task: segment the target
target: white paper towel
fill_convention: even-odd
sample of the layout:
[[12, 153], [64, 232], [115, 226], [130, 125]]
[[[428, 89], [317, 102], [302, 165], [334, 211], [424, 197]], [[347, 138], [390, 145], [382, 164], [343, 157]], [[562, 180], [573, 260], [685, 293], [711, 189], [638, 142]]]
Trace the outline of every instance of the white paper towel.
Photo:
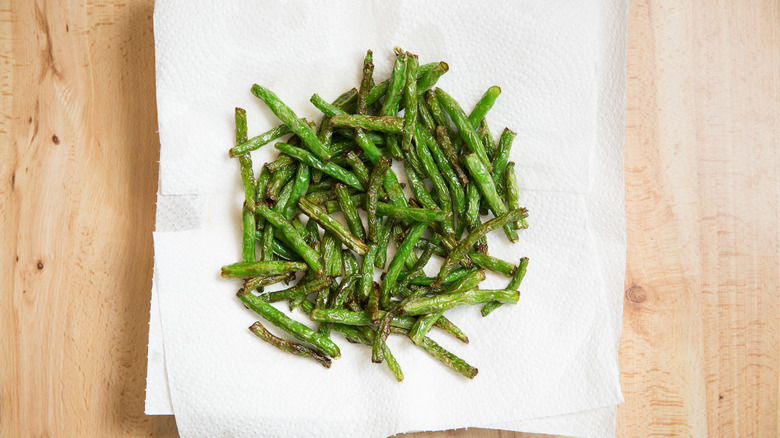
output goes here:
[[[599, 424], [614, 424], [614, 409], [522, 422], [518, 420], [613, 405], [620, 400], [617, 378], [616, 346], [619, 334], [624, 244], [622, 193], [622, 122], [626, 3], [619, 0], [584, 5], [579, 2], [517, 2], [490, 6], [398, 3], [393, 6], [361, 2], [314, 5], [279, 3], [260, 7], [250, 2], [200, 3], [168, 1], [157, 3], [155, 18], [161, 157], [157, 231], [155, 241], [162, 322], [173, 406], [184, 435], [350, 435], [349, 422], [353, 436], [379, 436], [409, 430], [478, 426], [581, 435], [560, 428], [574, 417], [601, 418]], [[390, 46], [397, 44], [421, 54], [421, 62], [447, 60], [452, 69], [440, 82], [468, 108], [490, 84], [502, 85], [504, 92], [489, 117], [494, 128], [507, 125], [519, 132], [514, 154], [532, 224], [517, 247], [506, 247], [499, 236], [491, 236], [491, 252], [508, 256], [528, 255], [532, 259], [519, 307], [501, 309], [484, 321], [465, 308], [452, 316], [472, 336], [468, 348], [439, 339], [472, 363], [484, 363], [475, 382], [465, 382], [407, 344], [395, 346], [408, 375], [402, 386], [391, 381], [382, 368], [366, 363], [365, 350], [346, 347], [344, 357], [325, 373], [284, 357], [258, 343], [245, 328], [255, 319], [232, 297], [235, 285], [217, 278], [218, 266], [238, 258], [240, 187], [235, 162], [224, 157], [232, 134], [232, 105], [248, 108], [251, 135], [278, 123], [247, 91], [253, 81], [271, 87], [303, 115], [318, 115], [306, 102], [315, 90], [328, 99], [356, 83], [364, 49], [374, 48], [378, 76], [386, 74], [391, 63]], [[284, 407], [292, 399], [266, 396], [275, 388], [293, 395], [304, 376], [308, 410], [302, 415]], [[494, 335], [499, 329], [516, 335], [515, 354], [498, 354]], [[442, 405], [439, 399], [471, 399], [468, 409]], [[257, 164], [271, 154], [270, 148], [253, 155]], [[280, 372], [270, 381], [261, 376], [274, 368]], [[264, 370], [246, 380], [246, 369]], [[556, 428], [536, 431], [534, 424]], [[374, 389], [386, 396], [376, 401]]]

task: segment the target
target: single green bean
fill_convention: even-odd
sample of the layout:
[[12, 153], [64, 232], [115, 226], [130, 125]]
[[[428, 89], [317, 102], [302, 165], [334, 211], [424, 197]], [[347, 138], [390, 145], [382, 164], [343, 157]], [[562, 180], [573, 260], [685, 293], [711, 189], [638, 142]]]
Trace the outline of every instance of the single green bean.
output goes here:
[[373, 281], [374, 269], [374, 263], [377, 253], [377, 246], [373, 244], [369, 245], [369, 250], [363, 258], [360, 270], [361, 277], [359, 287], [359, 299], [363, 301], [369, 298]]
[[399, 207], [389, 204], [378, 202], [376, 205], [376, 211], [378, 215], [409, 221], [436, 222], [440, 222], [452, 220], [452, 212], [446, 211], [407, 207]]
[[271, 225], [280, 230], [292, 250], [299, 254], [313, 271], [315, 276], [319, 277], [324, 274], [324, 268], [317, 252], [312, 249], [303, 239], [303, 236], [289, 223], [280, 215], [263, 204], [258, 205], [258, 206], [258, 211]]
[[449, 211], [453, 210], [453, 199], [441, 174], [435, 163], [428, 144], [427, 138], [423, 136], [422, 129], [419, 129], [419, 124], [416, 123], [415, 138], [417, 149], [417, 154], [424, 170], [426, 174], [431, 181], [435, 192], [439, 200], [439, 205], [442, 210]]
[[330, 368], [331, 362], [330, 358], [319, 353], [318, 352], [303, 345], [280, 338], [272, 334], [258, 321], [253, 324], [249, 328], [256, 336], [282, 351], [298, 356], [311, 358], [317, 361], [326, 368]]
[[[515, 172], [514, 168], [516, 163], [510, 162], [505, 166], [504, 176], [506, 195], [507, 202], [510, 208], [519, 208], [519, 191]], [[524, 217], [514, 224], [513, 229], [525, 229], [529, 227]]]
[[356, 105], [358, 96], [358, 90], [354, 87], [340, 95], [337, 99], [332, 102], [332, 105], [345, 110], [347, 108], [353, 105]]
[[300, 162], [294, 179], [294, 184], [291, 190], [290, 196], [284, 207], [284, 212], [283, 216], [288, 220], [293, 219], [297, 210], [296, 201], [305, 195], [308, 189], [311, 176], [311, 170], [309, 166]]
[[377, 116], [341, 114], [331, 118], [331, 123], [336, 127], [344, 127], [359, 128], [367, 130], [381, 132], [389, 134], [402, 134], [404, 125], [404, 119], [396, 116]]
[[429, 109], [427, 104], [424, 99], [418, 97], [418, 115], [419, 119], [422, 123], [425, 128], [432, 132], [436, 129], [436, 124]]
[[343, 307], [350, 295], [350, 292], [353, 292], [355, 283], [359, 279], [359, 275], [353, 274], [344, 277], [337, 288], [335, 290], [333, 296], [333, 300], [332, 304], [329, 308], [338, 309], [343, 308]]
[[290, 318], [267, 302], [250, 293], [238, 295], [242, 302], [250, 309], [254, 311], [279, 328], [285, 331], [301, 341], [306, 342], [312, 345], [320, 352], [337, 359], [340, 355], [339, 347], [329, 339], [313, 331], [306, 326]]
[[[467, 206], [465, 214], [465, 221], [470, 232], [480, 225], [479, 210], [481, 195], [479, 194], [479, 190], [474, 182], [470, 182], [467, 188]], [[481, 253], [487, 254], [487, 242], [485, 236], [482, 236], [476, 243], [476, 250]]]
[[380, 229], [379, 232], [377, 247], [377, 254], [374, 260], [374, 266], [380, 269], [384, 269], [387, 258], [387, 252], [390, 239], [391, 231], [394, 222], [392, 218], [387, 218]]
[[[276, 239], [272, 239], [271, 246], [271, 250], [273, 254], [281, 258], [292, 261], [302, 261], [299, 255], [290, 249], [285, 245]], [[271, 236], [275, 235], [274, 234], [272, 229]]]
[[350, 186], [363, 191], [365, 189], [354, 174], [339, 166], [334, 163], [329, 162], [325, 164], [312, 154], [303, 149], [295, 147], [282, 142], [274, 144], [277, 149], [308, 165], [321, 170], [325, 173], [345, 183]]
[[482, 254], [474, 251], [470, 251], [469, 256], [474, 263], [481, 267], [510, 278], [513, 276], [517, 268], [514, 264], [508, 262], [491, 256]]
[[[494, 182], [487, 168], [483, 166], [476, 154], [466, 154], [463, 158], [465, 164], [481, 193], [496, 217], [503, 215], [508, 211], [507, 206], [498, 194], [496, 190]], [[512, 242], [516, 242], [518, 238], [516, 232], [510, 224], [504, 227], [505, 232], [507, 236]]]
[[261, 244], [262, 245], [261, 250], [262, 261], [273, 261], [273, 243], [274, 239], [275, 229], [271, 224], [266, 224], [262, 237]]
[[350, 233], [347, 228], [335, 219], [330, 216], [320, 207], [312, 203], [305, 197], [299, 200], [298, 204], [301, 211], [315, 221], [324, 229], [329, 232], [337, 239], [353, 251], [361, 255], [365, 255], [368, 250], [368, 246], [359, 239]]
[[456, 149], [456, 153], [458, 151], [457, 147], [458, 145], [454, 143], [455, 139], [459, 138], [458, 134], [453, 127], [441, 107], [433, 89], [425, 91], [425, 101], [436, 124], [445, 128], [453, 145]]
[[391, 261], [381, 287], [380, 305], [385, 309], [389, 305], [390, 297], [390, 292], [396, 281], [410, 253], [413, 253], [414, 246], [415, 244], [427, 227], [427, 223], [423, 222], [418, 222], [413, 225]]
[[364, 59], [363, 68], [363, 74], [358, 95], [357, 104], [357, 114], [367, 114], [367, 101], [368, 93], [370, 92], [373, 75], [374, 66], [373, 62], [372, 51], [368, 50]]
[[274, 202], [278, 201], [279, 196], [285, 184], [291, 180], [297, 169], [297, 163], [293, 163], [293, 164], [277, 171], [272, 173], [266, 189], [266, 198]]
[[344, 254], [343, 262], [345, 267], [343, 267], [345, 275], [349, 275], [357, 273], [359, 268], [356, 257], [354, 253], [349, 251]]
[[297, 162], [293, 158], [288, 155], [284, 154], [280, 154], [274, 161], [266, 163], [264, 166], [266, 168], [273, 174], [280, 170], [286, 170]]
[[363, 186], [368, 187], [369, 181], [369, 170], [365, 165], [360, 159], [355, 152], [351, 151], [347, 151], [344, 155], [344, 157], [351, 167], [354, 173], [357, 177], [360, 182]]
[[[395, 61], [389, 86], [385, 94], [385, 98], [380, 112], [380, 116], [395, 116], [399, 110], [402, 96], [406, 82], [407, 55], [399, 50]], [[401, 151], [398, 145], [398, 141], [396, 137], [391, 135], [387, 137], [387, 144], [390, 155], [394, 158], [400, 160], [402, 156]]]
[[444, 110], [448, 113], [450, 117], [455, 124], [460, 134], [468, 148], [477, 155], [482, 162], [484, 166], [490, 170], [492, 166], [481, 141], [474, 128], [458, 103], [448, 94], [439, 88], [435, 89], [436, 96]]
[[362, 241], [366, 241], [366, 234], [361, 220], [358, 214], [357, 209], [349, 192], [346, 186], [342, 184], [336, 184], [334, 187], [340, 209], [343, 213], [350, 231], [358, 238]]
[[290, 128], [282, 124], [266, 132], [247, 140], [237, 143], [237, 145], [229, 150], [230, 157], [235, 157], [243, 155], [255, 150], [256, 150], [278, 138], [291, 133]]
[[388, 157], [382, 157], [378, 162], [372, 171], [368, 188], [366, 199], [366, 206], [368, 229], [368, 238], [373, 243], [378, 243], [378, 218], [376, 209], [379, 197], [379, 190], [390, 167], [392, 160]]
[[[441, 76], [447, 72], [449, 68], [448, 64], [442, 61], [438, 63], [434, 63], [434, 66], [420, 74], [417, 82], [416, 91], [418, 95], [421, 95], [434, 86]], [[423, 66], [419, 68], [422, 70]]]
[[[529, 259], [526, 257], [520, 258], [519, 264], [511, 280], [506, 289], [518, 290], [521, 283], [526, 273]], [[483, 306], [481, 310], [482, 317], [484, 317], [503, 304], [499, 301], [491, 301]]]
[[343, 264], [342, 259], [341, 243], [336, 240], [330, 233], [326, 232], [321, 242], [321, 252], [323, 260], [325, 264], [326, 275], [334, 277], [338, 277], [343, 274], [342, 269]]
[[308, 124], [303, 121], [294, 113], [292, 109], [285, 104], [272, 92], [266, 88], [255, 84], [251, 90], [254, 95], [263, 100], [272, 112], [300, 138], [308, 150], [324, 163], [327, 163], [330, 159], [330, 151], [326, 149]]
[[509, 155], [514, 139], [517, 134], [508, 128], [505, 128], [500, 137], [494, 160], [493, 159], [494, 168], [492, 172], [492, 176], [496, 182], [498, 192], [501, 195], [505, 194], [504, 168], [509, 160]]
[[418, 345], [426, 351], [430, 355], [460, 374], [472, 380], [478, 373], [478, 369], [470, 365], [452, 353], [442, 347], [428, 337], [423, 337], [422, 340]]
[[450, 253], [445, 260], [436, 279], [431, 286], [438, 289], [447, 276], [462, 260], [468, 256], [468, 251], [476, 242], [481, 237], [485, 235], [489, 232], [520, 219], [528, 215], [526, 209], [516, 209], [508, 212], [502, 215], [482, 224], [469, 233], [467, 237], [458, 243], [458, 244]]
[[[442, 283], [450, 283], [459, 279], [466, 275], [470, 272], [473, 272], [473, 269], [457, 268], [448, 274]], [[430, 286], [435, 280], [435, 278], [427, 277], [421, 276], [423, 277], [415, 277], [410, 279], [409, 283], [415, 285], [426, 286]]]
[[464, 292], [477, 289], [480, 282], [484, 281], [486, 277], [484, 270], [480, 269], [472, 271], [460, 278], [445, 286], [443, 292], [447, 293]]
[[[256, 205], [259, 200], [258, 197], [265, 195], [269, 181], [271, 176], [271, 172], [267, 168], [266, 166], [263, 166], [258, 177], [256, 181], [256, 187], [255, 191], [256, 195]], [[260, 229], [265, 223], [264, 219], [261, 216], [257, 221], [257, 225]]]
[[501, 92], [500, 86], [491, 86], [483, 95], [475, 106], [468, 118], [472, 127], [476, 128], [481, 121], [482, 121], [489, 110], [491, 109]]
[[241, 293], [246, 293], [255, 290], [262, 291], [263, 287], [275, 284], [283, 281], [287, 284], [296, 277], [294, 272], [290, 272], [291, 273], [273, 275], [252, 277], [246, 280], [240, 290]]
[[428, 148], [442, 176], [444, 176], [452, 197], [452, 203], [456, 212], [460, 215], [464, 214], [465, 210], [465, 198], [464, 189], [461, 184], [460, 180], [453, 169], [450, 165], [447, 158], [439, 144], [432, 134], [423, 127], [418, 125], [424, 138], [425, 137]]
[[333, 277], [324, 277], [306, 282], [302, 280], [296, 285], [290, 288], [278, 291], [268, 292], [259, 297], [268, 302], [276, 302], [291, 299], [302, 296], [306, 296], [313, 293], [318, 293], [319, 291], [327, 289], [333, 285]]
[[406, 60], [406, 84], [404, 94], [404, 99], [405, 109], [404, 111], [402, 140], [401, 147], [402, 151], [410, 151], [417, 118], [417, 81], [418, 59], [416, 55], [408, 54]]
[[477, 128], [477, 132], [481, 139], [485, 148], [487, 154], [494, 166], [495, 171], [495, 163], [494, 163], [496, 151], [497, 149], [495, 141], [490, 130], [489, 125], [487, 119], [483, 119]]
[[306, 269], [307, 265], [301, 262], [279, 261], [261, 261], [257, 262], [240, 262], [229, 265], [223, 266], [221, 270], [221, 275], [226, 278], [248, 278], [260, 276], [274, 275], [297, 271], [301, 271]]
[[484, 303], [496, 300], [505, 303], [517, 303], [519, 298], [519, 293], [514, 290], [505, 289], [497, 290], [477, 290], [479, 289], [442, 294], [431, 297], [422, 297], [411, 300], [403, 306], [404, 313], [408, 315], [420, 315], [445, 311], [457, 306]]

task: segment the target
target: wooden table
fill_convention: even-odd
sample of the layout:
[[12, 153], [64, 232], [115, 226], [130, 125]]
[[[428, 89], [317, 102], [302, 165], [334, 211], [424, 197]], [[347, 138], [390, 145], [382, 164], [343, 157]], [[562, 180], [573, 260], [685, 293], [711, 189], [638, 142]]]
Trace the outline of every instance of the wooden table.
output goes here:
[[[619, 408], [617, 436], [778, 436], [778, 380], [780, 372], [780, 262], [778, 242], [780, 99], [780, 9], [777, 1], [636, 1], [631, 2], [628, 61], [625, 170], [628, 249], [623, 335], [620, 353], [621, 380], [627, 402]], [[0, 0], [0, 309], [0, 436], [175, 436], [173, 417], [147, 417], [143, 411], [158, 151], [156, 128], [152, 18], [153, 2], [112, 0], [76, 2]], [[530, 435], [478, 430], [414, 435], [430, 437], [522, 437]]]

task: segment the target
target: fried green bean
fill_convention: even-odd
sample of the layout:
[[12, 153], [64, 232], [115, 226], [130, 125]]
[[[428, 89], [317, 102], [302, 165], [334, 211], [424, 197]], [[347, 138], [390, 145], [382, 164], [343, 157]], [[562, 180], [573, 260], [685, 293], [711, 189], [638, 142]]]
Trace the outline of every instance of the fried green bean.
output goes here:
[[396, 281], [408, 257], [413, 251], [415, 244], [427, 227], [427, 223], [423, 222], [414, 223], [391, 261], [381, 287], [380, 304], [384, 309], [388, 307], [390, 299], [390, 292]]
[[[465, 222], [470, 232], [480, 225], [479, 212], [481, 196], [476, 184], [471, 181], [467, 187], [467, 192], [466, 196], [467, 202], [467, 206], [465, 214]], [[482, 236], [475, 244], [477, 251], [484, 254], [487, 254], [487, 242], [485, 236]]]
[[368, 93], [370, 92], [373, 75], [374, 66], [373, 61], [372, 51], [368, 50], [364, 59], [363, 68], [363, 74], [357, 100], [357, 114], [361, 114], [363, 115], [367, 114], [367, 103]]
[[352, 105], [356, 105], [359, 91], [354, 87], [340, 95], [337, 99], [332, 102], [332, 105], [344, 110]]
[[315, 332], [308, 327], [292, 319], [268, 303], [256, 296], [250, 293], [240, 294], [239, 292], [238, 296], [247, 307], [260, 315], [269, 322], [300, 340], [308, 343], [312, 345], [321, 353], [334, 358], [340, 357], [340, 350], [336, 344], [326, 337]]
[[442, 126], [436, 126], [436, 137], [443, 153], [463, 186], [466, 187], [469, 181], [468, 176], [461, 166], [458, 157], [447, 133], [446, 129]]
[[452, 211], [451, 197], [446, 184], [442, 176], [435, 163], [427, 144], [427, 139], [424, 137], [421, 129], [416, 129], [415, 134], [416, 152], [426, 176], [431, 180], [435, 192], [439, 200], [439, 205], [442, 210], [448, 211]]
[[368, 299], [371, 293], [371, 287], [373, 282], [374, 268], [374, 263], [377, 253], [377, 246], [373, 244], [369, 245], [369, 250], [363, 258], [360, 270], [361, 277], [359, 287], [359, 299], [362, 301]]
[[378, 202], [376, 205], [376, 211], [378, 215], [409, 221], [436, 222], [440, 222], [452, 220], [452, 212], [446, 211], [407, 207], [399, 207], [389, 204]]
[[251, 89], [252, 93], [257, 97], [264, 101], [271, 111], [300, 138], [308, 150], [324, 163], [327, 163], [330, 159], [330, 151], [326, 149], [309, 125], [298, 117], [289, 106], [285, 104], [271, 91], [259, 85], [254, 84]]
[[284, 281], [286, 285], [295, 278], [295, 272], [289, 272], [291, 273], [263, 276], [253, 277], [246, 280], [240, 290], [243, 293], [255, 290], [262, 291], [263, 287], [275, 284]]
[[[421, 95], [434, 86], [441, 76], [449, 70], [449, 66], [446, 62], [440, 61], [442, 62], [436, 63], [429, 69], [424, 70], [419, 76], [416, 86], [416, 91], [418, 95]], [[423, 70], [421, 66], [419, 70]]]
[[456, 126], [461, 137], [470, 150], [477, 155], [487, 169], [492, 169], [492, 165], [487, 155], [481, 140], [460, 105], [448, 94], [439, 88], [435, 88], [435, 92], [436, 96], [443, 109], [447, 112]]
[[351, 167], [354, 173], [357, 177], [361, 184], [368, 188], [369, 181], [369, 177], [370, 173], [368, 169], [365, 165], [360, 159], [355, 152], [351, 151], [347, 151], [344, 155], [344, 157]]
[[418, 98], [418, 114], [419, 120], [428, 131], [434, 132], [436, 128], [436, 124], [429, 109], [427, 104], [423, 98], [420, 95]]
[[347, 228], [335, 219], [330, 216], [320, 207], [312, 203], [305, 197], [299, 200], [298, 205], [302, 212], [314, 220], [324, 229], [329, 232], [337, 239], [351, 250], [361, 255], [365, 255], [368, 250], [368, 246], [359, 239], [350, 233]]
[[291, 299], [302, 296], [306, 296], [313, 293], [317, 293], [332, 286], [333, 282], [333, 277], [324, 277], [306, 282], [302, 280], [296, 285], [287, 289], [265, 293], [259, 296], [260, 298], [268, 302], [276, 302]]
[[294, 217], [297, 210], [296, 201], [305, 195], [308, 189], [311, 176], [311, 170], [309, 166], [303, 163], [299, 163], [294, 180], [290, 195], [282, 213], [286, 220], [290, 220]]
[[[510, 162], [505, 166], [504, 176], [506, 195], [507, 202], [510, 208], [519, 208], [519, 193], [516, 175], [514, 170], [515, 164], [514, 162]], [[523, 217], [514, 224], [514, 229], [524, 229], [529, 226]]]
[[253, 324], [249, 328], [256, 336], [282, 351], [298, 356], [311, 358], [317, 361], [326, 368], [330, 368], [331, 364], [331, 359], [306, 346], [283, 339], [276, 336], [271, 333], [258, 321]]
[[500, 86], [490, 86], [477, 103], [468, 118], [469, 121], [472, 127], [476, 128], [483, 119], [489, 110], [491, 109], [501, 92]]
[[497, 189], [500, 195], [504, 195], [506, 190], [504, 176], [505, 166], [509, 160], [509, 156], [512, 144], [517, 134], [508, 128], [505, 128], [500, 137], [495, 156], [493, 161], [494, 167], [492, 174], [497, 186]]
[[438, 312], [443, 312], [457, 306], [477, 304], [489, 302], [493, 300], [505, 303], [517, 303], [520, 294], [517, 291], [508, 289], [492, 290], [485, 290], [474, 289], [470, 290], [454, 292], [430, 297], [422, 297], [411, 300], [403, 306], [403, 312], [408, 315], [420, 315]]
[[[389, 85], [385, 94], [385, 98], [380, 111], [380, 116], [395, 116], [398, 112], [406, 81], [407, 55], [399, 50], [395, 60]], [[398, 138], [392, 135], [387, 137], [387, 142], [388, 150], [391, 156], [396, 159], [402, 159], [401, 150], [398, 145]]]
[[[512, 278], [506, 288], [512, 290], [518, 290], [521, 283], [526, 273], [529, 260], [526, 256], [520, 259], [520, 260], [517, 268]], [[484, 317], [502, 305], [504, 304], [499, 301], [491, 301], [483, 306], [481, 310], [482, 317]]]
[[379, 196], [379, 190], [390, 167], [392, 160], [388, 157], [382, 157], [378, 162], [372, 171], [366, 197], [366, 206], [368, 230], [368, 237], [370, 242], [374, 243], [378, 243], [378, 218], [376, 208]]
[[387, 218], [384, 222], [379, 231], [377, 246], [377, 253], [374, 262], [374, 266], [380, 269], [384, 269], [386, 263], [388, 247], [391, 235], [391, 231], [394, 222], [392, 218]]
[[235, 157], [246, 154], [252, 151], [256, 150], [278, 138], [291, 133], [290, 128], [283, 124], [282, 124], [266, 132], [247, 140], [245, 139], [229, 150], [230, 157]]
[[321, 277], [324, 273], [324, 267], [320, 259], [319, 254], [315, 251], [303, 240], [303, 236], [289, 223], [280, 215], [263, 204], [259, 204], [257, 209], [258, 213], [262, 215], [273, 227], [278, 228], [288, 243], [290, 248], [301, 256], [309, 267], [313, 270], [316, 277]]
[[418, 126], [426, 140], [426, 143], [431, 154], [432, 155], [437, 167], [445, 178], [452, 199], [452, 203], [456, 212], [460, 215], [464, 214], [465, 210], [465, 197], [464, 190], [461, 184], [460, 180], [451, 166], [447, 158], [439, 144], [428, 130]]
[[272, 261], [274, 253], [273, 248], [275, 230], [273, 226], [267, 223], [263, 231], [261, 243], [261, 253], [262, 261]]
[[430, 355], [460, 374], [472, 380], [478, 373], [478, 369], [470, 365], [452, 353], [442, 347], [428, 337], [423, 337], [422, 340], [418, 345], [424, 349]]
[[[271, 248], [272, 254], [284, 259], [291, 261], [302, 261], [300, 256], [276, 239], [272, 239]], [[272, 229], [270, 235], [274, 235], [273, 231]]]
[[343, 260], [344, 268], [343, 266], [344, 274], [348, 276], [357, 273], [359, 268], [356, 257], [354, 253], [349, 251], [344, 254]]
[[418, 111], [417, 106], [417, 85], [418, 57], [412, 54], [407, 54], [406, 63], [406, 84], [404, 92], [404, 102], [405, 106], [403, 122], [404, 121], [402, 136], [401, 150], [407, 152], [411, 150], [411, 144], [417, 119], [417, 115]]
[[487, 255], [482, 254], [474, 251], [470, 251], [469, 256], [476, 265], [507, 277], [512, 277], [516, 271], [517, 267], [513, 264], [503, 260]]
[[226, 278], [249, 278], [259, 276], [273, 275], [305, 270], [307, 265], [301, 262], [279, 261], [261, 261], [257, 262], [240, 262], [229, 265], [223, 266], [221, 270], [221, 275]]
[[342, 184], [336, 184], [334, 187], [340, 209], [344, 215], [348, 226], [350, 230], [356, 237], [362, 241], [366, 241], [366, 233], [354, 202], [346, 186]]
[[389, 134], [402, 134], [404, 125], [404, 119], [396, 116], [377, 116], [341, 114], [331, 118], [331, 123], [336, 127], [344, 127], [357, 128]]
[[[474, 154], [466, 154], [463, 158], [465, 164], [470, 174], [474, 180], [482, 195], [486, 200], [491, 210], [496, 217], [500, 216], [506, 213], [508, 209], [506, 205], [496, 191], [495, 184], [487, 168], [483, 166], [478, 157]], [[516, 242], [518, 238], [517, 234], [512, 225], [510, 224], [504, 227], [505, 232], [510, 241]]]

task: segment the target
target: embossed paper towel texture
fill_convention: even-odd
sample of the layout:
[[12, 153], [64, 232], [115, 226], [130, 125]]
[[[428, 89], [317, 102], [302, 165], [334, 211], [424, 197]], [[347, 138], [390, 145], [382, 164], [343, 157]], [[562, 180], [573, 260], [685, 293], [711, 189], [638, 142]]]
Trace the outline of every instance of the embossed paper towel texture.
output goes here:
[[[261, 7], [248, 3], [186, 5], [171, 1], [157, 3], [155, 25], [158, 62], [158, 107], [162, 148], [156, 249], [162, 322], [173, 404], [182, 433], [272, 434], [269, 423], [288, 433], [306, 426], [281, 399], [265, 397], [280, 379], [244, 379], [240, 374], [246, 362], [278, 367], [273, 350], [258, 348], [248, 331], [237, 336], [236, 327], [255, 319], [231, 299], [233, 286], [218, 279], [211, 269], [237, 257], [237, 211], [239, 188], [235, 163], [225, 157], [226, 139], [232, 138], [232, 104], [248, 108], [251, 132], [263, 131], [277, 122], [247, 92], [255, 80], [273, 88], [305, 117], [318, 115], [305, 103], [313, 90], [331, 98], [357, 82], [358, 64], [366, 47], [375, 48], [378, 75], [386, 74], [391, 62], [388, 45], [398, 44], [421, 54], [423, 62], [445, 59], [452, 69], [440, 82], [468, 108], [490, 84], [502, 84], [504, 92], [490, 116], [492, 127], [509, 126], [520, 132], [513, 152], [533, 226], [518, 246], [509, 248], [500, 236], [491, 236], [491, 251], [508, 256], [527, 255], [533, 259], [520, 306], [499, 311], [484, 321], [463, 309], [452, 314], [474, 339], [469, 347], [449, 345], [475, 364], [486, 363], [475, 382], [464, 382], [407, 345], [396, 346], [407, 370], [407, 381], [400, 386], [389, 381], [381, 368], [364, 362], [365, 350], [350, 351], [327, 373], [284, 359], [281, 372], [311, 376], [312, 384], [328, 397], [309, 394], [306, 401], [319, 409], [304, 414], [323, 433], [349, 434], [347, 404], [357, 402], [361, 416], [352, 433], [383, 435], [409, 430], [504, 424], [524, 418], [578, 411], [616, 403], [620, 398], [617, 382], [616, 351], [622, 278], [622, 143], [616, 133], [622, 125], [622, 85], [625, 6], [623, 1], [584, 5], [574, 2], [496, 4], [492, 7], [429, 5], [398, 4], [392, 7], [369, 3], [317, 6], [281, 3]], [[465, 395], [473, 402], [468, 409], [439, 403]], [[514, 348], [502, 353], [506, 340], [498, 340], [498, 333], [512, 333]], [[192, 271], [182, 272], [181, 253], [191, 258]], [[244, 418], [245, 402], [260, 411], [250, 419]], [[296, 395], [294, 382], [285, 382], [285, 394]], [[268, 150], [254, 155], [256, 163], [271, 155]], [[378, 402], [372, 391], [380, 391], [387, 396]], [[192, 228], [187, 233], [160, 233], [166, 231]], [[185, 214], [165, 216], [166, 210]]]

